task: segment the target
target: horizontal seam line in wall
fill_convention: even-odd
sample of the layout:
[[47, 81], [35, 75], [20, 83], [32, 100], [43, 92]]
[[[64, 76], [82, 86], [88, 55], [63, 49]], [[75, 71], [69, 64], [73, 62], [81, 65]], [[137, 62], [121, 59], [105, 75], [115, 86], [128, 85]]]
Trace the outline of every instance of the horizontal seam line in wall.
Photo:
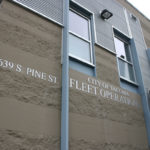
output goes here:
[[116, 53], [107, 48], [102, 45], [98, 43], [96, 43], [94, 44], [102, 48], [103, 48], [111, 54], [114, 54], [112, 55], [116, 56]]

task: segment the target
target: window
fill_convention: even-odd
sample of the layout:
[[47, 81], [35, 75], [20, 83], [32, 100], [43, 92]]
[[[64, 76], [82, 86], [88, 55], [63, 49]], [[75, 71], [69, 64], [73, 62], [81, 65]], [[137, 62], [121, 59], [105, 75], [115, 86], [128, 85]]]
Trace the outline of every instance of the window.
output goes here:
[[118, 37], [120, 36], [115, 35], [114, 40], [116, 52], [118, 60], [118, 66], [121, 80], [122, 79], [124, 79], [128, 81], [133, 82], [134, 82], [135, 84], [136, 80], [134, 69], [132, 58], [131, 50], [130, 45], [129, 38], [128, 40], [124, 38]]
[[86, 9], [84, 8], [72, 1], [70, 1], [69, 20], [69, 66], [70, 68], [79, 72], [81, 72], [90, 76], [96, 76], [95, 60], [94, 45], [95, 40], [94, 27], [94, 18], [93, 14]]
[[91, 34], [90, 19], [86, 17], [81, 14], [80, 14], [73, 10], [70, 10], [69, 13], [69, 56], [73, 58], [81, 61], [85, 63], [92, 64], [93, 64], [93, 55], [92, 51]]

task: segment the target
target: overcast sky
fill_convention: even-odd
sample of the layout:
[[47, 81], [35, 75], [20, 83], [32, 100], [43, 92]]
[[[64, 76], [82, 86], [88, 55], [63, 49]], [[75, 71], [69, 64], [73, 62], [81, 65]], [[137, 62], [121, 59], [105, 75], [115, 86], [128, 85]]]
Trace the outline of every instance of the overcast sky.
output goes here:
[[150, 0], [127, 0], [135, 7], [147, 17], [150, 19]]

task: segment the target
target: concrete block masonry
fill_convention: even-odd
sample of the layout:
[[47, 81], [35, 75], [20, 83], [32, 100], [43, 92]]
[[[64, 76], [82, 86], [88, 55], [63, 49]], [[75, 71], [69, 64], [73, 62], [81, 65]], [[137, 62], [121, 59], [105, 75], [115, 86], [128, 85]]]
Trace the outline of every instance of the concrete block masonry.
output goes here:
[[44, 80], [46, 80], [52, 83], [56, 83], [57, 82], [57, 78], [54, 76], [50, 74], [48, 74], [44, 72], [39, 71], [35, 69], [28, 67], [23, 67], [22, 65], [18, 64], [15, 63], [7, 60], [1, 59], [0, 60], [0, 67], [7, 68], [5, 69], [15, 70], [17, 72], [23, 73], [29, 76], [30, 76]]

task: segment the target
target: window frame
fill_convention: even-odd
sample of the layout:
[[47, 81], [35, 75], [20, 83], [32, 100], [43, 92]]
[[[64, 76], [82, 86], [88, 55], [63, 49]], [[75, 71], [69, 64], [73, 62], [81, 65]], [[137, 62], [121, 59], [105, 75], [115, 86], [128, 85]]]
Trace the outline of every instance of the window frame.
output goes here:
[[[124, 40], [118, 36], [116, 35], [114, 35], [114, 39], [115, 38], [128, 45], [129, 51], [131, 62], [126, 59], [124, 59], [120, 57], [116, 56], [127, 63], [131, 64], [132, 66], [133, 64], [133, 60], [131, 50], [130, 43]], [[116, 54], [117, 56], [117, 51]], [[114, 43], [115, 44], [115, 40]], [[115, 46], [115, 47], [116, 47], [117, 46]], [[116, 51], [116, 48], [115, 49]], [[126, 49], [125, 50], [126, 52]], [[125, 52], [125, 54], [126, 54], [126, 53]]]
[[[134, 64], [133, 62], [133, 58], [132, 54], [133, 55], [131, 51], [132, 51], [131, 47], [130, 43], [131, 45], [130, 40], [132, 40], [125, 35], [119, 31], [117, 29], [113, 28], [113, 33], [114, 45], [116, 53], [117, 63], [119, 74], [120, 79], [121, 79], [128, 82], [129, 83], [133, 84], [134, 85], [138, 86], [137, 82], [137, 78], [135, 72]], [[131, 61], [129, 61], [126, 59], [124, 59], [118, 56], [117, 55], [116, 47], [115, 42], [115, 38], [128, 45], [129, 51], [129, 53]], [[126, 77], [122, 76], [120, 70], [121, 72], [119, 65], [119, 60], [123, 61], [125, 64], [126, 62], [126, 64], [131, 66], [133, 71], [133, 74], [135, 81], [132, 80]], [[116, 33], [115, 32], [115, 31], [119, 33], [119, 35]], [[126, 49], [124, 49], [125, 51], [125, 55], [126, 53]]]
[[69, 29], [69, 32], [68, 33], [80, 39], [81, 40], [87, 42], [85, 43], [89, 43], [89, 49], [90, 61], [88, 61], [72, 54], [69, 52], [69, 57], [71, 57], [76, 60], [80, 62], [84, 63], [93, 67], [95, 66], [94, 63], [94, 56], [93, 52], [92, 39], [92, 34], [91, 23], [91, 19], [85, 16], [81, 13], [74, 9], [70, 7], [69, 10], [70, 11], [71, 11], [76, 14], [85, 19], [88, 21], [88, 28], [89, 40], [88, 40], [76, 33], [75, 33]]

